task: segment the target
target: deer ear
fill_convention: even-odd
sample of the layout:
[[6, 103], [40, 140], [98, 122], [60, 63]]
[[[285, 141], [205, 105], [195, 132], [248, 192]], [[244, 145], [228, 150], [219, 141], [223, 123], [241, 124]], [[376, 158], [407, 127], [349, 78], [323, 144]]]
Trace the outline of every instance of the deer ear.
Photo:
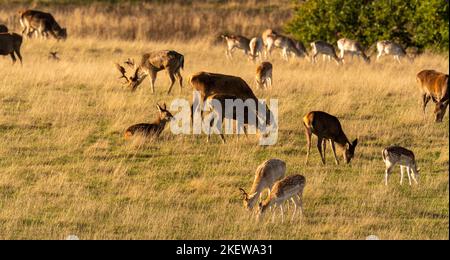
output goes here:
[[163, 105], [164, 110], [166, 110], [166, 106], [167, 107], [165, 102]]
[[158, 111], [162, 112], [162, 109], [160, 105], [158, 104], [156, 104]]

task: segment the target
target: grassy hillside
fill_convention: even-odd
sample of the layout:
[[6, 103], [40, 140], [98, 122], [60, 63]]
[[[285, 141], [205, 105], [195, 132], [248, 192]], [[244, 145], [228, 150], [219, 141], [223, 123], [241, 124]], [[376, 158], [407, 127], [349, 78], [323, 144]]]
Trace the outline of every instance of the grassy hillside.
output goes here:
[[[171, 96], [167, 96], [168, 76], [161, 72], [156, 83], [156, 95], [151, 94], [148, 79], [134, 94], [122, 87], [112, 63], [151, 50], [174, 49], [184, 54], [186, 59], [184, 77], [201, 70], [237, 75], [252, 83], [256, 66], [237, 53], [234, 61], [226, 61], [223, 46], [212, 46], [202, 40], [182, 41], [99, 41], [91, 37], [81, 39], [72, 37], [65, 42], [32, 40], [23, 43], [24, 66], [11, 66], [9, 57], [0, 57], [0, 173], [0, 239], [43, 238], [61, 239], [73, 233], [84, 239], [363, 239], [372, 234], [384, 239], [449, 239], [449, 211], [448, 161], [449, 153], [449, 127], [448, 114], [441, 124], [432, 123], [432, 107], [422, 116], [415, 74], [426, 67], [448, 72], [448, 57], [426, 54], [409, 63], [399, 65], [386, 58], [380, 63], [365, 64], [357, 60], [339, 67], [333, 63], [312, 65], [303, 60], [284, 62], [274, 53], [274, 88], [267, 91], [255, 90], [257, 97], [279, 99], [279, 140], [275, 146], [259, 147], [255, 136], [243, 137], [227, 136], [227, 144], [222, 145], [216, 135], [208, 145], [205, 136], [174, 136], [167, 128], [159, 140], [123, 140], [123, 130], [131, 124], [151, 121], [156, 115], [155, 102], [169, 102], [178, 97], [192, 98], [190, 86], [181, 91], [177, 87]], [[289, 174], [300, 173], [306, 176], [307, 184], [304, 194], [305, 216], [292, 222], [270, 222], [268, 218], [258, 224], [243, 207], [238, 187], [250, 188], [256, 166], [268, 158], [280, 158], [287, 162]], [[304, 166], [306, 150], [301, 117], [310, 110], [323, 110], [338, 116], [349, 139], [359, 138], [356, 156], [350, 165], [333, 165], [331, 150], [327, 151], [328, 164], [322, 167], [317, 150], [313, 147], [309, 166]], [[418, 186], [399, 185], [399, 167], [393, 175], [387, 188], [383, 183], [384, 165], [381, 158], [381, 149], [391, 144], [400, 144], [415, 151], [421, 173]], [[49, 61], [46, 56], [51, 49], [61, 52], [61, 62]]]

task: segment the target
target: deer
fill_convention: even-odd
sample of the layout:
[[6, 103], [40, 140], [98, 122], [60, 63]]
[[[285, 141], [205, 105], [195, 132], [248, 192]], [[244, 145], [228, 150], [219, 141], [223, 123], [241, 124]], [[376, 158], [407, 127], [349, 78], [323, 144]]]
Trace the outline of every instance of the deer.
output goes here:
[[150, 76], [151, 91], [155, 94], [155, 89], [154, 87], [158, 72], [165, 69], [168, 73], [171, 82], [167, 93], [170, 94], [175, 81], [178, 80], [181, 92], [184, 85], [182, 83], [183, 79], [180, 71], [184, 68], [184, 56], [176, 51], [170, 50], [162, 50], [143, 54], [140, 62], [137, 66], [132, 59], [128, 59], [126, 63], [134, 68], [134, 72], [131, 77], [126, 76], [126, 69], [122, 66], [116, 63], [116, 67], [121, 74], [120, 78], [124, 78], [126, 80], [125, 84], [134, 92], [137, 88], [148, 75]]
[[269, 62], [263, 62], [257, 67], [256, 72], [255, 81], [257, 86], [259, 89], [268, 88], [272, 86], [272, 73], [273, 67], [271, 63]]
[[22, 34], [30, 37], [32, 34], [34, 32], [42, 38], [47, 38], [49, 34], [54, 38], [58, 40], [65, 40], [67, 37], [67, 30], [59, 25], [51, 14], [35, 10], [27, 10], [23, 12], [19, 12], [20, 17], [19, 21], [23, 29]]
[[19, 59], [21, 64], [22, 64], [22, 57], [20, 51], [22, 43], [22, 36], [16, 33], [0, 33], [0, 55], [10, 55], [10, 56], [14, 65], [16, 61], [16, 55]]
[[344, 62], [344, 56], [346, 52], [351, 54], [353, 60], [353, 56], [356, 55], [363, 58], [363, 59], [366, 63], [370, 63], [370, 58], [366, 55], [362, 46], [358, 41], [353, 40], [345, 38], [340, 38], [337, 42], [338, 49], [340, 50], [340, 54], [339, 58]]
[[251, 211], [256, 204], [265, 189], [268, 189], [270, 196], [270, 192], [276, 181], [282, 180], [285, 176], [286, 170], [286, 163], [279, 159], [270, 159], [265, 161], [257, 167], [254, 180], [249, 195], [243, 188], [239, 188], [242, 194], [243, 198], [243, 203], [245, 208]]
[[8, 31], [8, 27], [6, 25], [2, 24], [0, 24], [0, 33], [7, 33]]
[[392, 146], [385, 148], [382, 152], [382, 157], [384, 162], [386, 166], [385, 175], [385, 185], [388, 186], [388, 179], [393, 169], [396, 165], [400, 165], [401, 173], [400, 185], [404, 184], [403, 183], [404, 169], [406, 168], [408, 178], [410, 187], [412, 185], [411, 178], [413, 179], [416, 184], [418, 184], [417, 180], [419, 176], [419, 172], [420, 168], [417, 168], [417, 164], [416, 162], [414, 153], [410, 150], [407, 149], [400, 146]]
[[398, 44], [394, 42], [387, 40], [381, 40], [383, 41], [378, 41], [376, 45], [377, 51], [378, 52], [376, 60], [379, 61], [380, 57], [384, 56], [385, 55], [392, 55], [395, 61], [396, 61], [400, 64], [401, 64], [400, 57], [405, 58], [403, 57], [407, 57], [411, 63], [413, 59], [407, 55], [406, 51]]
[[300, 214], [303, 215], [303, 193], [306, 183], [306, 178], [298, 173], [294, 175], [288, 176], [276, 182], [273, 186], [267, 199], [259, 203], [257, 213], [258, 211], [258, 219], [260, 220], [268, 209], [274, 206], [272, 221], [274, 221], [276, 212], [276, 207], [280, 207], [281, 214], [282, 220], [282, 224], [284, 221], [284, 211], [282, 206], [284, 202], [290, 199], [294, 202], [294, 210], [293, 215], [291, 221], [295, 218], [298, 206], [300, 209]]
[[312, 62], [315, 63], [317, 55], [321, 54], [325, 57], [326, 55], [329, 59], [333, 59], [338, 65], [342, 63], [342, 61], [337, 55], [333, 46], [333, 45], [330, 44], [324, 41], [315, 41], [310, 44], [312, 49], [311, 53], [312, 55]]
[[326, 141], [329, 140], [334, 156], [336, 165], [340, 165], [336, 154], [335, 143], [343, 150], [343, 158], [348, 165], [354, 156], [355, 150], [358, 143], [358, 139], [354, 139], [351, 143], [346, 136], [339, 121], [336, 117], [321, 111], [312, 111], [303, 116], [303, 122], [307, 143], [307, 155], [305, 165], [307, 165], [311, 147], [311, 139], [312, 133], [318, 137], [317, 148], [320, 154], [322, 160], [322, 164], [325, 165], [325, 159]]
[[265, 51], [265, 57], [267, 58], [270, 56], [272, 48], [273, 48], [274, 40], [278, 34], [277, 32], [272, 29], [268, 29], [264, 30], [261, 36], [263, 43]]
[[255, 37], [251, 39], [249, 45], [249, 55], [252, 61], [255, 61], [256, 58], [259, 58], [260, 62], [262, 59], [262, 54], [264, 47], [264, 45], [261, 37]]
[[419, 84], [420, 90], [422, 95], [423, 111], [425, 117], [425, 110], [428, 103], [431, 98], [435, 104], [434, 114], [435, 116], [435, 122], [442, 122], [449, 104], [448, 81], [448, 74], [441, 73], [434, 70], [422, 70], [416, 75], [416, 79]]
[[286, 36], [279, 34], [271, 34], [267, 36], [269, 44], [268, 51], [270, 56], [272, 48], [274, 47], [278, 48], [282, 50], [282, 57], [287, 61], [289, 60], [289, 56], [292, 55], [298, 57], [307, 57], [307, 53], [306, 49], [303, 44], [292, 39]]
[[220, 36], [225, 40], [227, 44], [226, 57], [230, 59], [234, 58], [233, 57], [233, 53], [236, 48], [238, 49], [242, 49], [247, 56], [250, 50], [249, 43], [250, 45], [250, 40], [247, 38], [241, 35], [234, 35], [224, 34]]
[[167, 123], [174, 118], [172, 114], [166, 109], [166, 105], [165, 103], [161, 107], [158, 103], [156, 106], [159, 113], [157, 118], [151, 123], [142, 123], [133, 125], [127, 128], [125, 132], [125, 139], [129, 139], [129, 138], [138, 134], [147, 137], [159, 137], [161, 133], [164, 129]]

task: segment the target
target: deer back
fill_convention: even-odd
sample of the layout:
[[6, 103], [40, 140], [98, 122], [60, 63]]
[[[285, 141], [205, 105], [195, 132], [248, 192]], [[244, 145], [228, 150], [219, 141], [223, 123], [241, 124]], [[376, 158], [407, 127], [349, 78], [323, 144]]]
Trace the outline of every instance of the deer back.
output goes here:
[[342, 146], [346, 145], [349, 141], [342, 129], [340, 122], [336, 117], [324, 112], [320, 111], [313, 111], [304, 116], [303, 121], [305, 126], [311, 129], [312, 133], [316, 135], [327, 139], [331, 139], [337, 143]]
[[417, 80], [420, 84], [419, 83], [422, 92], [426, 93], [434, 97], [436, 101], [440, 101], [443, 99], [448, 99], [448, 74], [441, 73], [434, 70], [423, 70], [417, 74]]

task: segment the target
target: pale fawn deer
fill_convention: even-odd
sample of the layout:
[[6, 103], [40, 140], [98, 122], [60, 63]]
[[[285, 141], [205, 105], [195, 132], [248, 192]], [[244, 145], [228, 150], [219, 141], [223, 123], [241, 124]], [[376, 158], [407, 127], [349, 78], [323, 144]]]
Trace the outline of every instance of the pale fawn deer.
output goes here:
[[388, 179], [393, 169], [396, 165], [400, 165], [401, 173], [400, 186], [403, 182], [404, 169], [406, 168], [408, 178], [409, 182], [409, 185], [412, 185], [411, 178], [413, 179], [416, 184], [418, 184], [417, 180], [419, 175], [419, 169], [417, 166], [414, 153], [408, 149], [398, 146], [392, 146], [385, 148], [382, 152], [382, 157], [384, 162], [386, 166], [385, 175], [385, 185], [388, 185]]
[[338, 49], [340, 50], [340, 58], [344, 63], [344, 55], [347, 53], [351, 54], [353, 60], [353, 56], [356, 55], [363, 58], [363, 59], [366, 63], [370, 63], [370, 58], [366, 55], [362, 46], [358, 41], [353, 40], [345, 38], [340, 38], [337, 42]]

